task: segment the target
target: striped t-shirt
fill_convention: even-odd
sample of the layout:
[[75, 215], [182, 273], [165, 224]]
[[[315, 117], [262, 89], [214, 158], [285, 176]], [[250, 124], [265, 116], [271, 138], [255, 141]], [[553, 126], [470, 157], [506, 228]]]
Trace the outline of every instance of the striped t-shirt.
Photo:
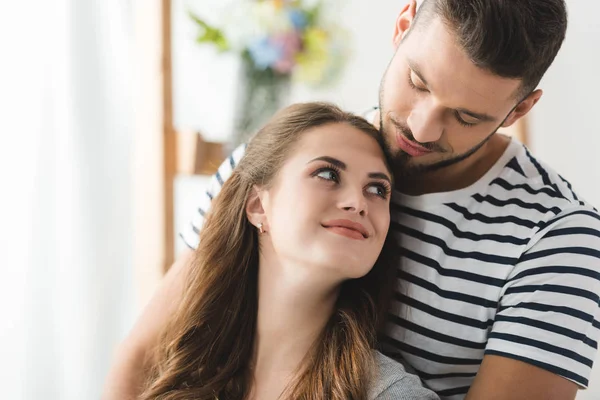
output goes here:
[[[599, 295], [600, 291], [600, 217], [597, 211], [576, 195], [567, 181], [533, 157], [525, 147], [513, 139], [497, 163], [477, 182], [469, 187], [451, 192], [411, 196], [395, 192], [392, 198], [392, 219], [390, 233], [396, 237], [403, 261], [397, 270], [398, 281], [383, 344], [383, 351], [392, 357], [401, 358], [443, 399], [463, 399], [469, 389], [485, 354], [499, 355], [533, 364], [587, 387], [600, 333]], [[181, 235], [188, 246], [195, 248], [198, 243], [198, 233], [211, 202], [245, 152], [242, 145], [222, 164], [198, 206], [191, 224]]]

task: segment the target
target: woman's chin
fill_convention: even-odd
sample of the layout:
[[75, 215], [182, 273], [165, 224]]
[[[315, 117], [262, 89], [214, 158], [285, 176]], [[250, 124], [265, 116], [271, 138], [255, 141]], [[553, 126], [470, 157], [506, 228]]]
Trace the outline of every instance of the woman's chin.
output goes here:
[[324, 253], [319, 262], [319, 269], [332, 271], [339, 275], [340, 279], [342, 280], [359, 278], [367, 274], [373, 267], [375, 260], [367, 260], [364, 254], [359, 254], [359, 252], [349, 251], [342, 252], [338, 250], [330, 251]]

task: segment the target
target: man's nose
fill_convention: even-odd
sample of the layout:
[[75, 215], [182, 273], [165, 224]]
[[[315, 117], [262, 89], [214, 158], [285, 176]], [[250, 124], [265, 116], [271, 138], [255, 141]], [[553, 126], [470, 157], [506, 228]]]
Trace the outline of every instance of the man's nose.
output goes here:
[[422, 143], [426, 143], [437, 142], [441, 137], [443, 132], [442, 115], [441, 111], [437, 109], [435, 101], [430, 97], [419, 102], [411, 112], [407, 120], [407, 124], [411, 131], [416, 141]]

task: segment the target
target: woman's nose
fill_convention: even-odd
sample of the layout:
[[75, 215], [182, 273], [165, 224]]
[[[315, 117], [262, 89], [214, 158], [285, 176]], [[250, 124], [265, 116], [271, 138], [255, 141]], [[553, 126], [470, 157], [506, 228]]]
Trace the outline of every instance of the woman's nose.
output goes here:
[[340, 209], [344, 210], [344, 211], [364, 216], [368, 215], [368, 204], [364, 195], [362, 188], [348, 187], [343, 193], [340, 200], [338, 205]]

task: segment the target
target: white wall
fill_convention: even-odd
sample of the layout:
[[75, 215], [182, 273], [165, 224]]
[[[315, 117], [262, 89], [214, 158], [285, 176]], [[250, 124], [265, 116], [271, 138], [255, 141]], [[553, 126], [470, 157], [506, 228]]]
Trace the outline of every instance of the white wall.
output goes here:
[[203, 46], [196, 44], [195, 40], [198, 30], [187, 14], [189, 10], [206, 19], [209, 23], [218, 24], [217, 16], [220, 15], [224, 3], [230, 3], [230, 1], [216, 0], [172, 0], [172, 40], [174, 123], [177, 129], [193, 130], [201, 132], [209, 141], [226, 141], [233, 127], [233, 120], [235, 92], [238, 76], [238, 68], [239, 64], [234, 56], [218, 54], [209, 46]]
[[375, 3], [370, 3], [360, 0], [349, 0], [336, 8], [340, 23], [352, 32], [352, 52], [346, 68], [336, 86], [332, 89], [314, 90], [301, 85], [295, 85], [292, 97], [292, 102], [314, 100], [314, 99], [334, 102], [346, 110], [360, 113], [373, 106], [377, 105], [379, 85], [382, 76], [393, 53], [392, 39], [395, 20], [397, 16], [406, 2], [401, 0], [380, 0]]
[[589, 0], [569, 0], [569, 27], [564, 45], [540, 86], [544, 91], [544, 95], [531, 114], [531, 145], [537, 156], [543, 159], [574, 185], [583, 196], [597, 207], [600, 207], [600, 139], [600, 126], [597, 121], [600, 114], [600, 24], [597, 17], [600, 13], [600, 2]]
[[[553, 65], [540, 85], [545, 92], [542, 98], [533, 111], [530, 119], [531, 133], [531, 146], [536, 155], [550, 165], [574, 185], [575, 189], [588, 201], [600, 208], [600, 126], [597, 121], [600, 114], [600, 24], [598, 17], [600, 13], [600, 2], [589, 0], [568, 0], [569, 13], [569, 26], [565, 43]], [[578, 400], [600, 399], [600, 357], [598, 357], [596, 367], [593, 372], [590, 389], [579, 393]]]

